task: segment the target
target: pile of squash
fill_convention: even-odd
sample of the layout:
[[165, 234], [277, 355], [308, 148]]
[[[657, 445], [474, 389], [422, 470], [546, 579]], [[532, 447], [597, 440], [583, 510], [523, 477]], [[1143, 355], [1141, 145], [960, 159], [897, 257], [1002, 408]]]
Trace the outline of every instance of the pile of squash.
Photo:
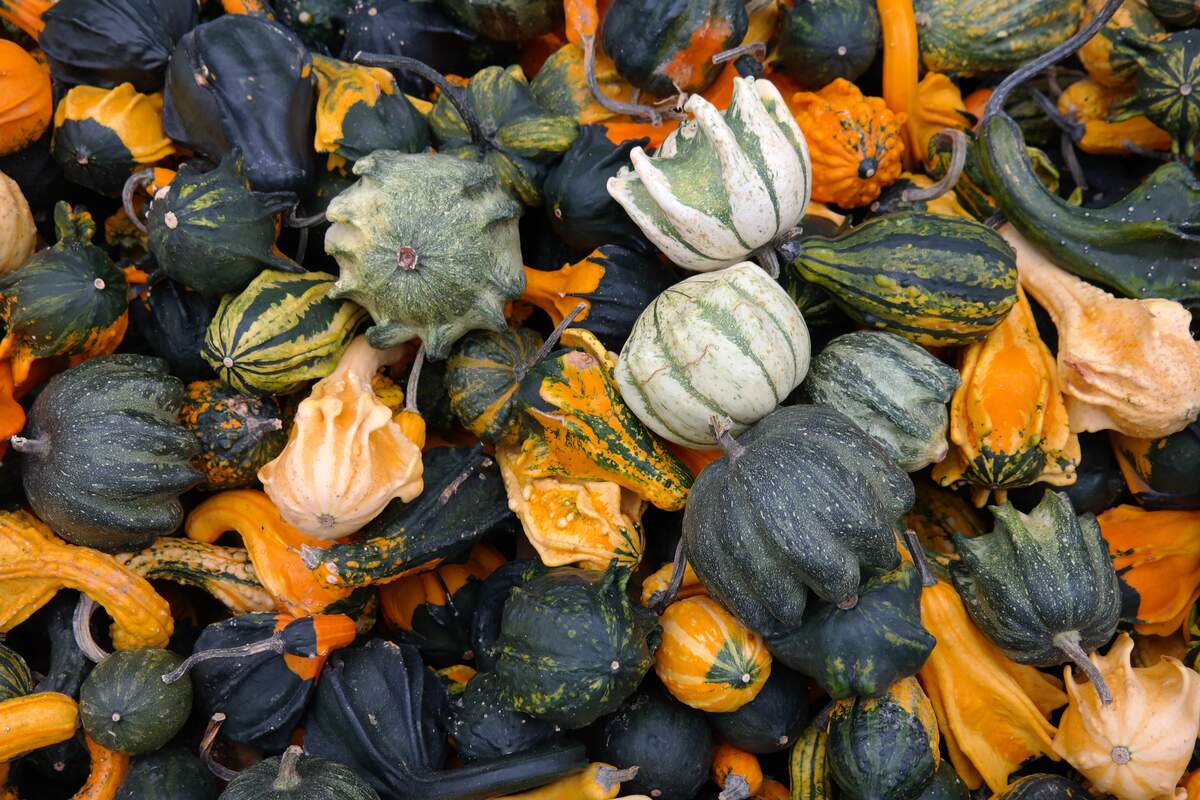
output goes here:
[[485, 800], [1200, 800], [1200, 342], [1200, 4], [1185, 0], [0, 0], [0, 800]]

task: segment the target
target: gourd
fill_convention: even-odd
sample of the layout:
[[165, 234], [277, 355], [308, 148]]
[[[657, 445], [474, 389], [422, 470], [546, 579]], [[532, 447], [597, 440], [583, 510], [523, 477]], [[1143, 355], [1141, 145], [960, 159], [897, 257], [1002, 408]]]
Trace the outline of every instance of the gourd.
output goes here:
[[112, 800], [145, 800], [168, 793], [175, 800], [216, 800], [218, 792], [214, 778], [199, 757], [189, 751], [179, 748], [167, 748], [134, 759]]
[[545, 573], [548, 569], [537, 559], [511, 561], [500, 567], [484, 582], [479, 608], [472, 622], [472, 640], [476, 657], [475, 663], [482, 671], [493, 671], [498, 654], [497, 647], [502, 625], [504, 607], [513, 589]]
[[451, 700], [449, 714], [446, 721], [447, 731], [464, 763], [469, 763], [483, 759], [502, 757], [531, 750], [552, 740], [558, 732], [553, 724], [514, 710], [503, 698], [498, 677], [495, 672], [481, 672], [471, 678], [463, 692]]
[[206, 476], [199, 489], [211, 491], [242, 487], [253, 482], [258, 469], [280, 453], [286, 441], [282, 428], [282, 412], [274, 398], [260, 398], [239, 393], [216, 381], [196, 381], [188, 385], [180, 414], [181, 423], [195, 435], [200, 444], [200, 452], [191, 463]]
[[1064, 42], [1076, 29], [1080, 21], [1081, 1], [1060, 2], [1055, 0], [1007, 0], [999, 4], [974, 0], [964, 3], [953, 0], [914, 0], [913, 4], [921, 34], [919, 42], [922, 62], [928, 70], [969, 76], [993, 72], [1008, 72]]
[[166, 364], [157, 358], [130, 354], [117, 354], [93, 359], [52, 377], [33, 404], [24, 436], [13, 441], [13, 448], [22, 453], [23, 483], [30, 506], [41, 519], [70, 542], [109, 551], [141, 547], [176, 530], [184, 517], [178, 495], [200, 482], [202, 476], [189, 464], [198, 447], [193, 435], [177, 423], [183, 390], [182, 382], [166, 374]]
[[352, 12], [352, 5], [344, 0], [281, 0], [272, 4], [279, 21], [294, 31], [314, 55], [337, 53], [343, 41], [347, 20]]
[[[643, 580], [640, 600], [643, 605], [651, 608], [658, 604], [668, 593], [675, 571], [675, 562], [667, 562], [657, 570], [649, 575]], [[674, 600], [680, 600], [700, 595], [707, 595], [707, 590], [700, 582], [691, 566], [684, 560], [684, 574], [677, 590], [674, 594]]]
[[718, 445], [708, 423], [713, 414], [733, 420], [732, 434], [738, 435], [775, 408], [802, 382], [809, 367], [810, 341], [804, 319], [784, 289], [760, 268], [748, 261], [719, 271], [692, 276], [657, 297], [638, 318], [620, 355], [615, 375], [623, 398], [640, 420], [661, 437], [690, 448], [715, 449]]
[[301, 273], [301, 267], [275, 250], [276, 216], [295, 205], [295, 196], [288, 193], [264, 194], [250, 189], [244, 171], [244, 161], [240, 155], [234, 154], [225, 158], [215, 169], [201, 173], [190, 162], [183, 164], [169, 185], [156, 193], [147, 218], [149, 248], [166, 275], [209, 298], [240, 292], [265, 269]]
[[238, 149], [245, 158], [246, 177], [253, 188], [261, 192], [303, 191], [314, 177], [312, 130], [316, 83], [309, 51], [291, 31], [274, 21], [256, 16], [226, 14], [189, 30], [172, 53], [165, 79], [163, 118], [165, 133], [175, 142], [217, 163]]
[[732, 712], [708, 713], [707, 717], [714, 730], [721, 739], [749, 752], [763, 754], [778, 752], [790, 747], [808, 720], [807, 683], [801, 675], [777, 660], [772, 662], [770, 674], [754, 699]]
[[1194, 423], [1167, 437], [1150, 439], [1132, 437], [1117, 433], [1110, 434], [1112, 448], [1127, 487], [1139, 504], [1151, 510], [1195, 508], [1200, 507], [1200, 471], [1195, 467], [1200, 456], [1200, 424]]
[[981, 340], [1002, 321], [1016, 301], [1017, 272], [1012, 248], [992, 229], [972, 220], [929, 214], [903, 212], [873, 218], [834, 237], [802, 237], [784, 242], [779, 251], [803, 279], [828, 290], [843, 311], [865, 326], [901, 335], [921, 345], [961, 345]]
[[[550, 55], [530, 80], [530, 92], [539, 106], [551, 113], [575, 118], [581, 125], [581, 137], [588, 126], [595, 126], [598, 135], [607, 139], [612, 125], [628, 119], [602, 104], [598, 98], [604, 96], [621, 103], [630, 101], [635, 88], [620, 75], [612, 61], [605, 53], [599, 52], [594, 40], [594, 24], [590, 34], [593, 38], [588, 50], [583, 46], [582, 37], [574, 33], [575, 27], [572, 23], [568, 28], [568, 42]], [[608, 147], [619, 146], [637, 136], [618, 133], [608, 143]], [[593, 93], [588, 81], [589, 58], [593, 59], [592, 69], [599, 92]], [[624, 125], [637, 125], [626, 121]]]
[[918, 800], [969, 800], [970, 794], [950, 763], [950, 762], [943, 760], [939, 768], [920, 795]]
[[622, 768], [637, 767], [637, 774], [622, 784], [623, 792], [645, 794], [663, 800], [687, 800], [693, 797], [708, 777], [714, 739], [703, 714], [678, 702], [651, 680], [615, 713], [602, 722], [593, 754], [597, 758]]
[[1015, 781], [997, 795], [997, 800], [1093, 800], [1093, 796], [1077, 784], [1061, 776], [1045, 774], [1034, 774], [1025, 776]]
[[[17, 270], [33, 255], [36, 248], [37, 232], [30, 208], [19, 186], [0, 171], [0, 242], [5, 242], [0, 248], [0, 276]], [[4, 44], [0, 44], [0, 58], [2, 58]]]
[[[526, 205], [535, 206], [542, 204], [542, 187], [549, 164], [570, 147], [578, 133], [578, 124], [570, 117], [550, 114], [540, 108], [531, 95], [527, 79], [519, 66], [506, 67], [488, 66], [471, 77], [466, 86], [462, 110], [443, 92], [430, 113], [430, 125], [441, 152], [461, 159], [482, 161], [492, 167], [499, 178], [501, 186]], [[464, 119], [463, 113], [475, 116], [470, 123]]]
[[1194, 30], [1184, 30], [1166, 36], [1128, 37], [1122, 40], [1117, 53], [1128, 55], [1136, 62], [1135, 92], [1115, 108], [1114, 122], [1143, 115], [1172, 136], [1172, 154], [1192, 159], [1200, 145], [1200, 98], [1195, 97], [1194, 86], [1200, 78], [1196, 65], [1200, 59], [1200, 35]]
[[308, 534], [324, 541], [353, 533], [379, 514], [394, 497], [409, 502], [422, 492], [420, 443], [414, 442], [371, 389], [371, 378], [382, 365], [395, 362], [400, 354], [394, 350], [376, 351], [365, 337], [357, 337], [345, 351], [334, 371], [317, 383], [297, 409], [289, 439], [281, 454], [259, 470], [259, 479], [284, 520]]
[[868, 205], [878, 198], [881, 192], [900, 177], [904, 147], [900, 126], [904, 119], [893, 114], [880, 97], [866, 97], [851, 81], [838, 77], [816, 92], [800, 92], [793, 96], [790, 106], [807, 143], [812, 163], [812, 200], [850, 209]]
[[10, 699], [0, 702], [0, 761], [6, 762], [35, 750], [62, 742], [73, 736], [78, 724], [78, 708], [75, 701], [67, 695], [54, 692], [40, 692]]
[[822, 599], [849, 609], [857, 602], [862, 571], [889, 571], [899, 565], [894, 542], [904, 513], [913, 503], [914, 493], [907, 475], [887, 457], [883, 450], [841, 414], [818, 406], [789, 406], [772, 412], [737, 440], [726, 439], [726, 455], [704, 468], [692, 488], [682, 524], [687, 560], [712, 596], [750, 628], [768, 638], [800, 625], [808, 588]]
[[477, 33], [493, 41], [508, 42], [525, 42], [549, 32], [562, 21], [562, 7], [552, 0], [439, 0], [440, 5], [453, 17]]
[[911, 473], [942, 460], [949, 448], [946, 438], [947, 405], [960, 381], [956, 372], [918, 346], [894, 334], [875, 331], [862, 331], [842, 335], [830, 341], [813, 360], [801, 389], [810, 402], [832, 408], [847, 416], [883, 447], [899, 466]]
[[1086, 78], [1069, 85], [1059, 97], [1057, 105], [1060, 113], [1082, 126], [1082, 134], [1076, 137], [1076, 145], [1085, 152], [1098, 155], [1127, 155], [1130, 151], [1130, 145], [1156, 151], [1170, 151], [1172, 137], [1144, 116], [1137, 116], [1116, 122], [1109, 121], [1112, 108], [1131, 94], [1127, 89], [1106, 87], [1092, 79]]
[[810, 677], [835, 700], [853, 696], [876, 697], [883, 695], [896, 680], [916, 674], [935, 646], [934, 637], [922, 626], [920, 613], [921, 579], [913, 565], [905, 563], [892, 571], [864, 581], [855, 607], [845, 609], [821, 601], [807, 606], [803, 623], [794, 630], [768, 640], [771, 650], [780, 661]]
[[951, 402], [949, 435], [953, 446], [949, 455], [934, 468], [933, 478], [943, 485], [971, 484], [978, 507], [991, 491], [1043, 482], [1058, 486], [1074, 483], [1081, 453], [1077, 435], [1072, 432], [1062, 391], [1063, 387], [1048, 348], [1040, 339], [1030, 305], [1019, 287], [1017, 306], [983, 342], [971, 345], [961, 356], [962, 381]]
[[0, 645], [0, 702], [16, 697], [24, 696], [31, 693], [34, 687], [33, 680], [28, 667], [20, 654], [4, 645]]
[[1144, 800], [1173, 795], [1175, 787], [1185, 773], [1196, 733], [1200, 728], [1200, 675], [1172, 658], [1164, 657], [1151, 666], [1133, 667], [1130, 661], [1134, 641], [1126, 633], [1120, 634], [1106, 656], [1091, 655], [1094, 667], [1114, 690], [1111, 704], [1098, 704], [1093, 693], [1079, 686], [1069, 667], [1064, 669], [1064, 680], [1071, 700], [1061, 719], [1053, 749], [1089, 780], [1096, 790], [1131, 800]]
[[1099, 515], [1097, 520], [1125, 592], [1133, 594], [1137, 632], [1148, 635], [1170, 636], [1184, 628], [1196, 601], [1200, 596], [1200, 511], [1146, 511], [1135, 506], [1118, 505]]
[[410, 155], [380, 151], [355, 162], [354, 173], [361, 179], [334, 199], [326, 213], [332, 224], [325, 236], [326, 252], [337, 259], [342, 272], [331, 296], [351, 299], [367, 310], [376, 324], [367, 333], [371, 345], [382, 349], [419, 336], [431, 360], [445, 359], [454, 341], [473, 329], [503, 330], [503, 303], [520, 295], [525, 286], [516, 221], [522, 207], [503, 192], [491, 167], [442, 155]]
[[885, 695], [878, 698], [848, 698], [837, 701], [830, 712], [828, 748], [829, 768], [835, 781], [845, 796], [859, 800], [874, 798], [916, 798], [940, 766], [939, 733], [932, 706], [914, 677], [895, 682]]
[[72, 357], [76, 362], [112, 352], [122, 342], [128, 323], [125, 277], [103, 250], [91, 243], [96, 225], [88, 212], [74, 213], [70, 205], [60, 201], [54, 209], [54, 223], [58, 242], [28, 258], [21, 268], [0, 277], [0, 318], [6, 325], [5, 337], [0, 341], [0, 359], [10, 358], [14, 382], [24, 383], [35, 359], [63, 355]]
[[85, 783], [73, 797], [73, 800], [105, 800], [112, 797], [124, 783], [124, 779], [130, 768], [130, 760], [128, 756], [103, 747], [86, 735], [84, 737], [90, 761], [90, 772]]
[[138, 92], [154, 92], [162, 87], [164, 71], [176, 42], [197, 24], [199, 9], [189, 0], [105, 0], [99, 4], [86, 0], [66, 0], [45, 6], [35, 38], [46, 54], [55, 80], [65, 86], [86, 85], [110, 87], [130, 81]]
[[1156, 16], [1165, 23], [1177, 27], [1189, 27], [1195, 25], [1200, 19], [1200, 10], [1195, 5], [1194, 0], [1147, 0], [1147, 6]]
[[315, 151], [319, 153], [332, 153], [353, 162], [377, 150], [394, 150], [404, 152], [420, 152], [430, 143], [429, 124], [399, 88], [396, 80], [387, 70], [350, 64], [320, 55], [313, 54], [313, 63], [319, 90], [316, 109]]
[[139, 332], [150, 348], [150, 352], [166, 361], [172, 374], [186, 381], [202, 380], [213, 377], [213, 372], [201, 355], [204, 338], [217, 306], [216, 302], [184, 287], [172, 280], [164, 278], [153, 286], [142, 290], [130, 305], [130, 316], [135, 331]]
[[712, 61], [714, 55], [740, 45], [749, 28], [749, 19], [744, 4], [733, 0], [673, 0], [664, 3], [651, 0], [614, 0], [608, 7], [602, 22], [601, 37], [605, 52], [611, 57], [619, 73], [636, 87], [658, 97], [702, 92], [715, 80], [722, 67]]
[[123, 553], [113, 556], [118, 564], [147, 580], [165, 580], [201, 589], [223, 604], [231, 613], [238, 614], [272, 610], [275, 605], [274, 599], [259, 582], [249, 555], [245, 549], [217, 545], [175, 537], [163, 537], [141, 551]]
[[353, 302], [330, 297], [335, 285], [334, 276], [321, 272], [287, 273], [264, 269], [238, 295], [226, 295], [208, 326], [201, 354], [222, 381], [234, 390], [253, 395], [285, 395], [298, 391], [310, 381], [327, 377], [332, 373], [366, 318], [366, 312]]
[[140, 649], [113, 653], [98, 663], [81, 686], [79, 704], [81, 722], [89, 737], [108, 749], [129, 755], [142, 755], [159, 749], [174, 737], [186, 722], [192, 708], [192, 684], [190, 678], [167, 684], [161, 678], [182, 664], [183, 659], [166, 649]]
[[112, 89], [103, 89], [91, 86], [77, 86], [68, 91], [59, 102], [55, 113], [52, 152], [68, 180], [108, 196], [119, 196], [127, 178], [141, 166], [150, 166], [181, 153], [162, 129], [162, 96], [158, 94], [141, 94], [129, 83], [123, 83]]
[[662, 640], [655, 654], [654, 670], [665, 687], [680, 702], [703, 711], [718, 712], [734, 712], [754, 699], [762, 690], [771, 673], [771, 656], [761, 638], [747, 628], [709, 597], [698, 596], [675, 601], [661, 615]]
[[991, 508], [997, 527], [989, 534], [970, 539], [954, 537], [960, 559], [951, 565], [951, 578], [973, 620], [1008, 657], [1021, 663], [1048, 667], [1070, 659], [1085, 671], [1106, 705], [1112, 698], [1101, 674], [1087, 661], [1085, 653], [1108, 641], [1114, 633], [1120, 612], [1120, 590], [1098, 524], [1090, 514], [1077, 518], [1066, 497], [1047, 490], [1041, 502], [1026, 516], [1008, 504]]
[[580, 302], [586, 307], [573, 319], [572, 326], [589, 331], [609, 350], [619, 351], [630, 335], [640, 314], [664, 291], [676, 283], [675, 276], [656, 260], [620, 245], [608, 244], [599, 247], [583, 259], [553, 272], [525, 267], [526, 287], [520, 300], [534, 304], [548, 315], [554, 325], [561, 324]]
[[714, 751], [711, 773], [713, 781], [722, 791], [717, 800], [735, 800], [749, 798], [762, 788], [764, 778], [759, 760], [752, 754], [742, 750], [726, 742], [721, 742]]
[[[1077, 56], [1092, 80], [1106, 87], [1126, 87], [1135, 80], [1138, 70], [1137, 64], [1130, 56], [1127, 48], [1119, 46], [1128, 38], [1152, 38], [1165, 33], [1164, 26], [1148, 8], [1143, 0], [1125, 0], [1097, 35], [1083, 44], [1077, 52]], [[1086, 24], [1092, 16], [1103, 8], [1104, 4], [1101, 0], [1084, 0], [1080, 24]]]
[[467, 430], [486, 441], [496, 442], [509, 438], [521, 417], [515, 402], [516, 393], [542, 343], [539, 335], [528, 328], [506, 328], [499, 331], [473, 331], [458, 341], [447, 363], [446, 384], [452, 411], [457, 419]]
[[808, 725], [796, 740], [790, 752], [788, 761], [791, 790], [794, 800], [831, 800], [834, 796], [833, 782], [828, 763], [828, 733], [814, 725]]
[[0, 80], [0, 95], [5, 99], [0, 108], [0, 155], [6, 156], [21, 151], [41, 138], [51, 121], [54, 110], [51, 92], [49, 71], [46, 66], [13, 41], [3, 40], [0, 44], [0, 62], [4, 68]]
[[503, 796], [509, 800], [610, 800], [622, 792], [624, 780], [637, 774], [637, 768], [621, 770], [602, 762], [593, 762], [582, 772], [562, 778], [548, 785], [521, 793]]
[[302, 747], [292, 745], [280, 756], [265, 759], [238, 774], [220, 795], [221, 800], [343, 800], [379, 800], [379, 795], [351, 769], [339, 763], [305, 755]]
[[768, 81], [736, 77], [729, 107], [722, 113], [701, 96], [691, 95], [684, 108], [695, 118], [679, 125], [650, 158], [640, 147], [631, 151], [632, 170], [625, 168], [607, 182], [608, 190], [652, 243], [675, 264], [694, 271], [714, 271], [734, 264], [785, 235], [802, 217], [811, 192], [811, 164], [805, 139], [776, 87]]
[[515, 709], [568, 729], [586, 726], [604, 714], [614, 712], [635, 689], [653, 662], [653, 652], [659, 641], [659, 630], [650, 611], [631, 604], [624, 590], [630, 573], [614, 565], [604, 572], [560, 567], [513, 589], [504, 607], [495, 670], [500, 680], [502, 695]]
[[802, 91], [818, 91], [839, 77], [854, 82], [867, 70], [875, 58], [880, 46], [881, 30], [879, 14], [873, 0], [839, 0], [832, 3], [793, 2], [783, 9], [778, 33], [768, 62], [772, 68], [792, 79]]
[[1149, 438], [1176, 432], [1194, 420], [1200, 405], [1200, 347], [1189, 335], [1190, 314], [1178, 303], [1163, 299], [1133, 300], [1119, 299], [1058, 269], [1012, 228], [1003, 233], [1017, 251], [1022, 284], [1053, 319], [1058, 330], [1058, 370], [1073, 431], [1113, 429], [1128, 435]]

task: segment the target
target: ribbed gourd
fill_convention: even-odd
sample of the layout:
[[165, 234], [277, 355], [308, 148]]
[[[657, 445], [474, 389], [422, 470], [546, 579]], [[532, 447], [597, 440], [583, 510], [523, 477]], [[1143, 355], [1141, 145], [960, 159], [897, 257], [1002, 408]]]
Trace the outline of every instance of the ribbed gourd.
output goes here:
[[1191, 159], [1200, 147], [1200, 93], [1194, 90], [1200, 79], [1200, 31], [1189, 29], [1165, 36], [1129, 37], [1122, 41], [1118, 52], [1130, 55], [1137, 65], [1135, 92], [1118, 106], [1112, 118], [1116, 121], [1139, 115], [1145, 116], [1172, 136], [1172, 154]]
[[399, 88], [396, 80], [387, 70], [351, 64], [324, 56], [313, 54], [313, 63], [318, 85], [315, 149], [318, 153], [331, 153], [352, 162], [377, 150], [394, 150], [404, 152], [420, 152], [429, 144], [430, 136], [428, 123]]
[[708, 422], [713, 414], [731, 419], [731, 432], [736, 436], [777, 407], [803, 380], [809, 368], [810, 346], [806, 321], [784, 289], [755, 264], [744, 262], [719, 271], [693, 276], [662, 293], [640, 315], [620, 355], [615, 375], [624, 400], [651, 430], [670, 441], [692, 448], [716, 450], [717, 442]]
[[918, 346], [897, 335], [876, 331], [862, 331], [842, 335], [829, 342], [814, 359], [802, 386], [802, 391], [811, 402], [835, 409], [848, 417], [884, 447], [897, 464], [910, 473], [942, 460], [948, 449], [946, 437], [947, 405], [960, 381], [957, 372]]
[[827, 3], [793, 2], [784, 4], [779, 30], [769, 58], [771, 67], [793, 79], [801, 90], [819, 91], [837, 77], [855, 82], [870, 66], [879, 50], [881, 34], [880, 17], [874, 0], [839, 0]]
[[180, 414], [180, 422], [195, 435], [200, 445], [200, 452], [191, 462], [206, 476], [199, 489], [211, 491], [242, 487], [254, 482], [258, 469], [277, 455], [286, 442], [281, 409], [274, 398], [246, 395], [233, 390], [216, 380], [193, 382], [187, 386]]
[[1004, 0], [997, 2], [990, 0], [915, 0], [913, 5], [920, 34], [919, 41], [922, 64], [930, 71], [955, 73], [968, 76], [996, 72], [1008, 72], [1065, 41], [1079, 26], [1082, 0]]
[[366, 320], [366, 311], [354, 302], [332, 298], [336, 277], [322, 272], [292, 273], [265, 269], [237, 294], [225, 296], [209, 324], [201, 354], [224, 384], [236, 391], [259, 396], [290, 394], [331, 373], [354, 336]]
[[503, 330], [506, 326], [503, 310], [504, 302], [518, 298], [525, 287], [517, 225], [522, 207], [504, 192], [490, 166], [443, 155], [404, 154], [380, 150], [356, 162], [353, 170], [360, 180], [332, 201], [326, 214], [333, 224], [325, 236], [326, 252], [337, 259], [342, 271], [332, 296], [351, 299], [366, 309], [376, 324], [366, 333], [373, 347], [385, 348], [419, 336], [431, 360], [445, 359], [454, 341], [473, 329]]
[[37, 232], [31, 210], [27, 201], [17, 183], [0, 171], [0, 243], [0, 276], [11, 272], [22, 266], [35, 251], [37, 243]]

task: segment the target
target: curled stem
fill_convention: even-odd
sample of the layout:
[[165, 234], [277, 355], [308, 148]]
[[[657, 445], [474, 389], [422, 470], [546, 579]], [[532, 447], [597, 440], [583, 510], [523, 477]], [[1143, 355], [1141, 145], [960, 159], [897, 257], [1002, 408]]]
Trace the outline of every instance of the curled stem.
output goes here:
[[586, 308], [586, 303], [580, 302], [573, 308], [555, 328], [529, 360], [521, 368], [519, 377], [523, 377], [525, 373], [546, 358], [552, 351], [565, 331]]
[[296, 213], [298, 206], [290, 209], [283, 219], [283, 224], [287, 227], [304, 229], [324, 224], [327, 220], [325, 212], [321, 212], [313, 215], [300, 217]]
[[580, 38], [584, 54], [584, 72], [588, 87], [597, 103], [604, 108], [617, 114], [621, 114], [648, 121], [655, 126], [660, 126], [665, 118], [682, 119], [684, 114], [674, 111], [661, 111], [649, 105], [623, 102], [609, 96], [601, 89], [595, 72], [596, 50], [595, 35], [587, 35]]
[[221, 712], [216, 712], [211, 717], [199, 747], [199, 754], [203, 762], [212, 774], [222, 781], [227, 782], [232, 781], [239, 773], [217, 762], [212, 752], [214, 744], [220, 729], [226, 718], [225, 714]]
[[921, 202], [934, 200], [953, 190], [962, 175], [966, 163], [968, 144], [967, 137], [963, 131], [951, 128], [944, 128], [933, 135], [935, 139], [945, 139], [950, 141], [952, 147], [950, 160], [945, 173], [938, 181], [926, 188], [909, 187], [900, 195], [905, 202]]
[[131, 223], [143, 234], [148, 234], [148, 228], [137, 212], [133, 204], [133, 199], [136, 192], [152, 182], [154, 178], [154, 171], [151, 167], [133, 173], [124, 183], [121, 195], [123, 208]]
[[195, 664], [209, 660], [221, 658], [242, 658], [265, 652], [284, 653], [284, 643], [281, 635], [277, 634], [260, 641], [238, 647], [226, 648], [219, 648], [197, 651], [187, 658], [174, 670], [161, 676], [161, 680], [167, 684], [174, 683], [186, 675]]
[[91, 632], [91, 619], [98, 604], [88, 596], [81, 593], [73, 614], [72, 627], [75, 640], [78, 647], [88, 659], [94, 662], [99, 662], [105, 659], [109, 654], [96, 643]]

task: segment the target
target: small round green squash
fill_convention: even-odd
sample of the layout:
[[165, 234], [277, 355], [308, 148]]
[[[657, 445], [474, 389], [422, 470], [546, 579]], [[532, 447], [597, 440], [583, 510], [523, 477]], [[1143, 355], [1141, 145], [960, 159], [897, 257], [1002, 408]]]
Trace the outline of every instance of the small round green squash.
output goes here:
[[1023, 777], [1013, 783], [1004, 791], [996, 795], [996, 800], [1093, 800], [1092, 795], [1081, 787], [1067, 779], [1057, 775], [1035, 774]]
[[789, 748], [808, 721], [808, 684], [804, 677], [776, 660], [772, 665], [770, 675], [754, 699], [732, 712], [707, 714], [709, 722], [722, 739], [747, 752], [762, 754], [774, 753]]
[[112, 800], [217, 800], [218, 790], [213, 775], [196, 754], [186, 749], [173, 747], [135, 758], [125, 778]]
[[291, 746], [280, 757], [268, 758], [245, 770], [232, 780], [220, 796], [220, 800], [379, 800], [378, 794], [349, 768], [337, 763], [318, 758], [305, 756], [299, 746]]
[[781, 13], [779, 29], [770, 61], [774, 69], [792, 78], [801, 90], [816, 91], [840, 77], [854, 82], [871, 66], [881, 45], [881, 24], [874, 0], [823, 0], [819, 2], [804, 1], [787, 3]]
[[79, 699], [80, 715], [84, 729], [91, 738], [106, 748], [130, 755], [142, 755], [159, 749], [173, 738], [186, 722], [192, 708], [192, 681], [187, 675], [172, 683], [164, 683], [162, 676], [176, 669], [183, 661], [181, 657], [165, 649], [148, 648], [137, 650], [115, 652], [98, 663], [81, 687]]

